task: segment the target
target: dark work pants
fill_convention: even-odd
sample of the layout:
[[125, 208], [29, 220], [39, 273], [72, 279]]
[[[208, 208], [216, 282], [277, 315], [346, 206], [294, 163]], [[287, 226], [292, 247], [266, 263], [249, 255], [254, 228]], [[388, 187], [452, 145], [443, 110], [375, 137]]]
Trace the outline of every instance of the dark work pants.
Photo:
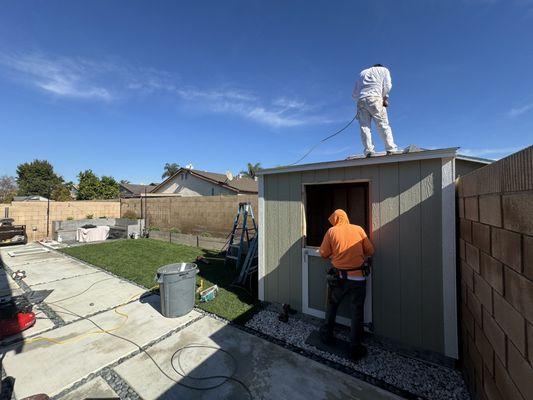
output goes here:
[[366, 281], [355, 281], [346, 279], [341, 281], [339, 286], [329, 286], [329, 293], [328, 304], [326, 312], [325, 322], [321, 329], [321, 335], [328, 337], [332, 336], [338, 308], [343, 299], [348, 299], [350, 303], [350, 309], [351, 325], [350, 340], [352, 348], [356, 347], [361, 344], [363, 338], [364, 320], [364, 304], [366, 292]]

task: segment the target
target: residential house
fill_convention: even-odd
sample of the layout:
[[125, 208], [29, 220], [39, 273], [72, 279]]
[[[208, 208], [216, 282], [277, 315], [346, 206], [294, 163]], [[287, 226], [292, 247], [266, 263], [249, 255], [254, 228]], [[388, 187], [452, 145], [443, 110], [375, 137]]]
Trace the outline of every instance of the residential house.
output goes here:
[[258, 194], [258, 185], [257, 181], [245, 176], [232, 177], [231, 174], [224, 174], [185, 168], [180, 168], [177, 172], [155, 187], [151, 192], [152, 195], [156, 194], [161, 195], [197, 196], [231, 195], [250, 194]]
[[141, 184], [119, 183], [120, 191], [120, 197], [125, 198], [138, 197], [147, 193], [149, 193], [158, 185], [156, 184], [145, 185]]

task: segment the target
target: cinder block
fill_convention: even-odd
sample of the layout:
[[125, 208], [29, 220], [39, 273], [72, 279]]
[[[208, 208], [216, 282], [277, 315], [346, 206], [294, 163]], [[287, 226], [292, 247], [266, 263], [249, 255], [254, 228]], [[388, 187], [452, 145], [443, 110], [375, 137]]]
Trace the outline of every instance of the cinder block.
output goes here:
[[483, 305], [486, 310], [492, 315], [493, 310], [492, 301], [492, 290], [489, 284], [478, 274], [474, 273], [474, 292], [477, 297]]
[[485, 253], [481, 251], [480, 262], [480, 266], [481, 274], [486, 281], [490, 284], [492, 288], [498, 292], [498, 293], [503, 294], [503, 267], [502, 263]]
[[505, 299], [525, 317], [529, 322], [533, 323], [533, 282], [526, 278], [518, 274], [509, 268], [505, 268], [504, 271], [505, 293]]
[[459, 254], [460, 260], [466, 260], [465, 246], [465, 242], [463, 239], [459, 239]]
[[464, 218], [464, 200], [462, 197], [458, 197], [457, 200], [458, 212], [459, 218]]
[[481, 375], [483, 370], [483, 360], [481, 354], [477, 348], [475, 344], [471, 338], [469, 338], [470, 340], [468, 346], [470, 358], [472, 362], [474, 369], [474, 373], [477, 375]]
[[511, 378], [524, 398], [529, 399], [532, 397], [533, 391], [533, 369], [530, 364], [526, 361], [512, 343], [508, 342], [508, 370]]
[[533, 237], [523, 236], [523, 253], [524, 261], [523, 259], [524, 265], [524, 275], [533, 281]]
[[527, 323], [526, 321], [527, 327], [527, 341], [528, 351], [527, 351], [530, 364], [533, 365], [533, 324]]
[[502, 397], [502, 396], [499, 390], [497, 389], [496, 384], [493, 378], [494, 374], [490, 374], [490, 370], [489, 372], [488, 369], [485, 369], [483, 377], [483, 381], [484, 389], [486, 395], [489, 400], [507, 400]]
[[[462, 303], [461, 306], [461, 320], [462, 324], [469, 333], [470, 335], [474, 336], [475, 332], [475, 322], [474, 318], [472, 314], [466, 305], [466, 304]], [[462, 339], [465, 340], [466, 338]]]
[[495, 360], [495, 380], [497, 388], [498, 388], [505, 400], [509, 399], [526, 400], [520, 393], [517, 387], [514, 383], [509, 375], [509, 373], [502, 362], [496, 357]]
[[464, 199], [465, 205], [465, 218], [469, 220], [475, 221], [479, 221], [478, 214], [478, 199], [477, 195], [472, 197], [467, 197]]
[[514, 231], [530, 235], [533, 235], [533, 192], [527, 192], [525, 193], [505, 195], [503, 197], [503, 219], [505, 228]]
[[481, 355], [483, 361], [491, 376], [494, 376], [494, 353], [492, 347], [479, 325], [475, 325], [475, 344], [478, 350]]
[[525, 358], [526, 352], [526, 322], [523, 316], [515, 309], [501, 296], [497, 293], [494, 293], [494, 318], [502, 328], [509, 338]]
[[479, 197], [479, 216], [480, 222], [494, 226], [500, 227], [502, 226], [501, 195], [484, 195]]
[[497, 356], [503, 362], [505, 362], [505, 335], [503, 331], [496, 322], [485, 309], [482, 313], [483, 317], [483, 329], [487, 338], [491, 344]]
[[521, 272], [521, 235], [516, 233], [497, 228], [492, 228], [492, 256], [509, 266], [517, 271]]
[[472, 242], [472, 222], [465, 219], [460, 219], [460, 238], [467, 242]]
[[462, 281], [464, 281], [467, 287], [469, 287], [473, 292], [474, 288], [473, 271], [464, 260], [460, 262], [461, 270], [461, 277]]
[[466, 260], [469, 266], [475, 271], [479, 273], [480, 271], [479, 253], [479, 249], [472, 245], [468, 243], [466, 243]]
[[474, 246], [490, 254], [490, 226], [486, 225], [475, 222], [473, 222], [472, 227], [472, 239]]
[[468, 298], [467, 303], [468, 308], [471, 312], [473, 316], [475, 321], [480, 325], [482, 325], [482, 307], [480, 302], [472, 291], [468, 291], [467, 298]]

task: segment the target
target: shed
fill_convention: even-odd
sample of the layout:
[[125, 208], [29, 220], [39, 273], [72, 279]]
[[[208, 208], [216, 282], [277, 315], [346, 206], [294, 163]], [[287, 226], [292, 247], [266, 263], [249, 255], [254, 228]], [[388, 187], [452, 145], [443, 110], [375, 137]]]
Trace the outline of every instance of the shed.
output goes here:
[[[438, 353], [453, 358], [458, 358], [457, 316], [455, 180], [457, 176], [488, 164], [490, 160], [457, 155], [458, 148], [417, 151], [395, 155], [353, 159], [265, 169], [259, 172], [259, 298], [268, 302], [288, 303], [295, 309], [317, 317], [324, 318], [327, 261], [320, 257], [317, 250], [329, 225], [327, 218], [334, 209], [341, 208], [347, 211], [352, 223], [363, 226], [375, 245], [372, 273], [368, 280], [365, 307], [365, 321], [374, 333], [405, 345]], [[349, 324], [345, 307], [340, 308], [337, 323]]]

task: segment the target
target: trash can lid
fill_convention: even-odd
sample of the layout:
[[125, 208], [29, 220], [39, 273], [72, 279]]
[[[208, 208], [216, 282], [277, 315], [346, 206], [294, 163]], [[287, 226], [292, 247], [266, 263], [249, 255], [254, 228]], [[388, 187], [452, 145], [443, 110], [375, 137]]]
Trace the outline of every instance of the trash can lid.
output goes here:
[[173, 264], [169, 264], [158, 268], [157, 273], [161, 275], [168, 275], [182, 273], [191, 271], [197, 269], [197, 265], [193, 263], [175, 263]]

